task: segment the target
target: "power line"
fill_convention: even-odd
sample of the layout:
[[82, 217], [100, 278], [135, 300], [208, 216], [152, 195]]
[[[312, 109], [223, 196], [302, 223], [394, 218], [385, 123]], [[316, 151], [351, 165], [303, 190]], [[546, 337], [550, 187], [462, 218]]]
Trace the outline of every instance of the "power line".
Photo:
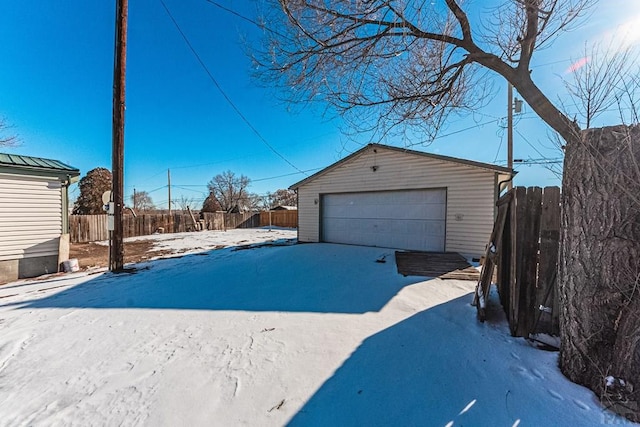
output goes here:
[[234, 10], [222, 5], [215, 1], [211, 0], [204, 0], [209, 3], [233, 15], [254, 25], [263, 30], [270, 32], [279, 36], [286, 39], [289, 39], [289, 37], [258, 22]]
[[571, 62], [574, 60], [570, 59], [562, 59], [564, 60], [559, 60], [551, 62], [540, 64], [532, 64], [533, 69], [534, 68], [539, 67], [543, 67], [551, 65], [555, 65], [560, 63]]
[[185, 169], [202, 167], [207, 166], [211, 166], [224, 163], [231, 162], [237, 160], [241, 160], [253, 157], [253, 155], [246, 155], [248, 156], [243, 156], [225, 160], [219, 160], [221, 161], [199, 164], [193, 165], [181, 166], [171, 167], [172, 171], [174, 169]]
[[522, 137], [525, 142], [533, 149], [543, 158], [549, 158], [543, 154], [530, 142], [529, 141], [519, 130], [515, 129], [516, 133], [518, 133], [519, 136]]
[[499, 156], [503, 142], [504, 138], [504, 134], [502, 134], [500, 138], [500, 142], [497, 150], [496, 155], [494, 159], [494, 163], [496, 162]]
[[[174, 183], [173, 187], [176, 188], [193, 192], [200, 194], [207, 194], [203, 191], [201, 191], [190, 189], [192, 188], [187, 188], [187, 186], [175, 185]], [[201, 187], [206, 187], [206, 185], [198, 185]]]
[[487, 122], [476, 124], [476, 125], [465, 128], [446, 134], [437, 136], [433, 139], [440, 139], [457, 134], [470, 130], [474, 129], [493, 123], [497, 122], [503, 118], [499, 118]]
[[251, 123], [248, 119], [233, 102], [222, 88], [192, 45], [187, 37], [173, 16], [163, 0], [159, 0], [178, 31], [189, 48], [197, 60], [209, 77], [215, 86], [227, 102], [238, 115], [260, 140], [262, 142], [274, 153], [284, 161], [299, 172], [304, 174], [304, 172], [297, 167], [276, 150], [260, 133]]
[[[147, 182], [153, 178], [154, 178], [159, 175], [162, 174], [166, 173], [166, 170], [162, 170], [162, 171], [155, 174], [147, 178], [140, 181], [139, 184], [142, 183]], [[130, 187], [134, 187], [135, 185], [131, 186], [127, 186]]]
[[[295, 175], [299, 174], [296, 172], [297, 173], [292, 173], [275, 176], [264, 178], [257, 179], [250, 181], [253, 182], [258, 182], [263, 181], [280, 178]], [[306, 172], [310, 172], [317, 171], [323, 168], [320, 167], [318, 168], [308, 169], [304, 171], [302, 171], [306, 176]]]
[[164, 189], [168, 187], [168, 185], [164, 185], [164, 186], [159, 187], [153, 190], [145, 192], [148, 194]]
[[518, 129], [515, 129], [516, 133], [532, 148], [542, 157], [541, 161], [537, 162], [532, 162], [528, 164], [549, 165], [549, 170], [555, 173], [560, 173], [554, 166], [561, 163], [561, 161], [555, 161], [555, 159], [551, 159], [540, 152]]

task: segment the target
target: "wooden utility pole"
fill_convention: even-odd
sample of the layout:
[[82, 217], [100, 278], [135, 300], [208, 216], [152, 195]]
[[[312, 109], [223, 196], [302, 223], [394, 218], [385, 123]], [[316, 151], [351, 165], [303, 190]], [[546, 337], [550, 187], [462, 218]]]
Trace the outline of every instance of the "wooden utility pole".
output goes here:
[[[171, 184], [170, 169], [167, 170], [168, 188], [168, 212], [170, 218], [171, 216]], [[170, 221], [172, 220], [170, 219], [169, 219]]]
[[112, 235], [110, 263], [109, 267], [110, 271], [122, 271], [124, 262], [123, 222], [124, 164], [124, 126], [125, 104], [125, 83], [127, 28], [128, 0], [116, 0], [115, 56], [114, 61], [113, 96], [112, 156], [112, 192], [114, 204], [114, 229]]
[[[513, 87], [511, 83], [508, 83], [508, 107], [507, 126], [508, 130], [507, 141], [507, 166], [509, 170], [513, 170]], [[511, 190], [513, 186], [512, 179], [507, 184], [507, 189]]]

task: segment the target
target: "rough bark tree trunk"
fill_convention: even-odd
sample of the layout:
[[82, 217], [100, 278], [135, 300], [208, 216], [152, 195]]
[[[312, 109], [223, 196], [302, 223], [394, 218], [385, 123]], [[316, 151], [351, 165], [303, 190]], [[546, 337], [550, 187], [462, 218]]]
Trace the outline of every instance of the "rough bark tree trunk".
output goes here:
[[616, 126], [584, 131], [581, 136], [568, 142], [566, 149], [562, 201], [562, 233], [558, 274], [559, 279], [561, 339], [560, 366], [562, 371], [570, 380], [588, 387], [598, 395], [606, 406], [634, 421], [640, 421], [640, 167], [640, 126]]

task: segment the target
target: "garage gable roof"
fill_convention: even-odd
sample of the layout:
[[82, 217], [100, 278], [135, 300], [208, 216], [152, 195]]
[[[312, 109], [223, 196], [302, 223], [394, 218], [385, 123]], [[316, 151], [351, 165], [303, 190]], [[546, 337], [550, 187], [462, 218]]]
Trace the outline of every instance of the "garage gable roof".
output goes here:
[[59, 161], [55, 160], [36, 157], [20, 155], [0, 153], [0, 171], [6, 171], [10, 173], [18, 173], [26, 171], [31, 172], [36, 172], [41, 175], [68, 176], [72, 178], [77, 178], [80, 174], [80, 170]]
[[290, 186], [290, 189], [296, 189], [305, 184], [323, 175], [337, 167], [364, 153], [370, 149], [375, 148], [399, 152], [410, 155], [416, 155], [432, 159], [455, 163], [487, 170], [498, 173], [515, 175], [514, 171], [506, 167], [463, 159], [424, 152], [375, 143], [370, 143], [359, 150], [306, 178]]

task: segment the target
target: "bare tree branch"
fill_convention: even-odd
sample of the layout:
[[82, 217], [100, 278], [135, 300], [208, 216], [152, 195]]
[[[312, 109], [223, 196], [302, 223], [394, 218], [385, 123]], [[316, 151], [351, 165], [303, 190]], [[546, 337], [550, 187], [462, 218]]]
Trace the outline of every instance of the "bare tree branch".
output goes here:
[[195, 200], [193, 197], [189, 197], [182, 195], [181, 195], [180, 199], [177, 201], [178, 205], [183, 212], [183, 213], [187, 213], [189, 208], [192, 209], [195, 207]]
[[156, 209], [151, 197], [147, 191], [139, 191], [131, 195], [131, 202], [133, 206], [134, 210], [150, 211]]
[[[278, 0], [277, 5], [284, 13], [265, 20], [286, 33], [286, 38], [270, 31], [266, 36], [268, 40], [262, 55], [257, 55], [258, 70], [270, 85], [274, 83], [287, 87], [290, 101], [295, 102], [319, 100], [327, 103], [357, 131], [371, 131], [380, 136], [387, 135], [397, 127], [415, 127], [435, 136], [446, 117], [453, 111], [463, 112], [488, 100], [478, 95], [476, 88], [481, 86], [477, 71], [480, 65], [509, 80], [532, 108], [554, 129], [566, 138], [576, 135], [580, 129], [553, 105], [531, 79], [529, 65], [534, 51], [582, 15], [590, 0], [508, 0], [504, 9], [498, 8], [502, 18], [513, 28], [506, 39], [500, 32], [486, 48], [476, 42], [471, 21], [460, 0], [446, 0], [444, 4], [424, 1], [360, 0]], [[503, 10], [512, 12], [502, 16]], [[488, 40], [482, 33], [480, 40]]]
[[572, 29], [581, 24], [595, 2], [591, 0], [506, 0], [489, 11], [491, 17], [482, 26], [483, 30], [482, 39], [486, 44], [497, 48], [496, 54], [506, 61], [512, 64], [518, 64], [522, 70], [528, 69], [533, 53], [547, 47], [561, 34]]
[[18, 143], [18, 137], [14, 134], [6, 134], [8, 129], [12, 128], [4, 118], [0, 118], [0, 147], [3, 146], [9, 147], [14, 146]]
[[633, 55], [631, 48], [617, 49], [610, 45], [606, 47], [598, 45], [589, 48], [585, 45], [583, 57], [575, 60], [571, 70], [572, 80], [565, 80], [565, 85], [578, 110], [579, 117], [586, 128], [591, 128], [594, 119], [610, 108], [623, 97], [633, 100], [635, 88], [624, 82], [632, 82], [634, 76], [630, 71], [630, 67], [636, 64], [637, 55]]

